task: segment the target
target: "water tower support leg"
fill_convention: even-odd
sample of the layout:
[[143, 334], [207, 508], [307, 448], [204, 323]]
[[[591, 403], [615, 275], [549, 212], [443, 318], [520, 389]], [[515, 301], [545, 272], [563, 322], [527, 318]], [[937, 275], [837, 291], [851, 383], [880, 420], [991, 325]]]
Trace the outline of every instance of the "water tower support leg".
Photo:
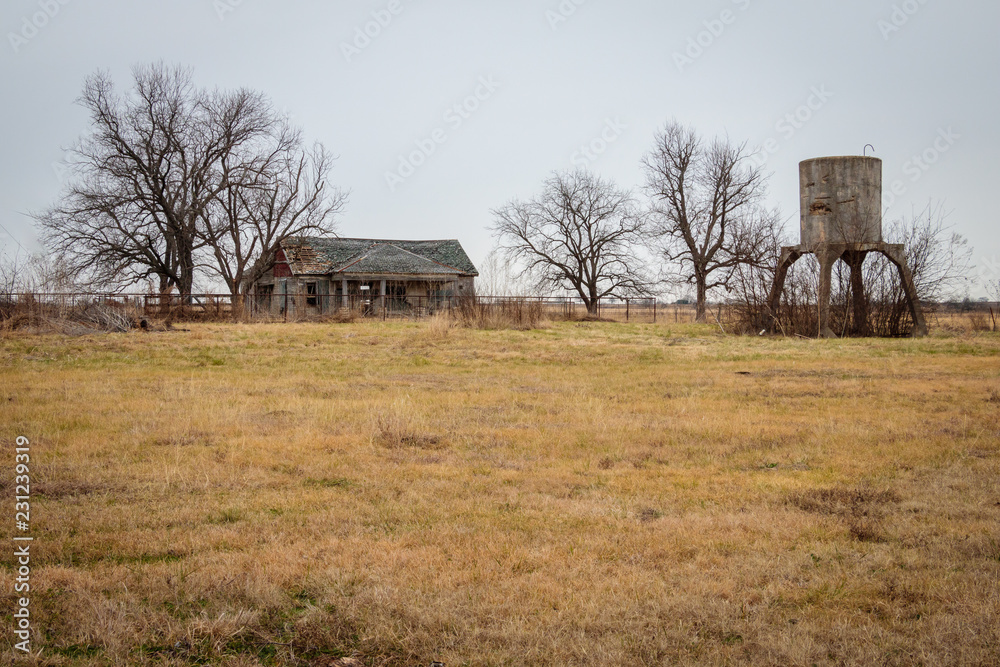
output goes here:
[[868, 252], [852, 250], [845, 253], [843, 258], [850, 268], [851, 276], [851, 292], [853, 307], [853, 316], [852, 331], [854, 335], [863, 337], [870, 336], [868, 301], [864, 284], [863, 265]]
[[898, 269], [914, 325], [911, 335], [915, 337], [922, 337], [928, 335], [928, 329], [911, 272], [907, 263], [902, 245], [883, 245], [880, 250]]
[[774, 279], [768, 301], [768, 314], [770, 318], [768, 329], [770, 333], [775, 333], [778, 326], [778, 321], [781, 295], [790, 268], [801, 256], [801, 252], [795, 247], [783, 247], [776, 269]]
[[820, 263], [820, 275], [818, 300], [819, 320], [819, 338], [838, 338], [829, 325], [830, 316], [832, 283], [832, 270], [834, 265], [841, 253], [827, 250], [818, 252], [817, 256]]

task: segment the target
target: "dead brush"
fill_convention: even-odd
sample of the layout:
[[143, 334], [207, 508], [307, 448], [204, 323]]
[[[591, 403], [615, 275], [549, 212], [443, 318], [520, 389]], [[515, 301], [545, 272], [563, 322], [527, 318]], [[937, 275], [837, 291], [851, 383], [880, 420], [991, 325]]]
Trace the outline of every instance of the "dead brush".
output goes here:
[[990, 313], [976, 310], [969, 313], [968, 315], [970, 330], [976, 332], [990, 332], [995, 330], [995, 321], [990, 317]]
[[355, 309], [337, 309], [331, 313], [325, 314], [318, 318], [318, 322], [326, 324], [353, 324], [361, 317], [361, 313]]
[[442, 438], [437, 435], [418, 432], [413, 428], [411, 419], [398, 411], [378, 413], [374, 419], [373, 441], [388, 449], [416, 448], [427, 449], [443, 449], [445, 446]]
[[473, 297], [460, 300], [455, 314], [462, 327], [486, 330], [528, 330], [541, 328], [544, 317], [544, 306], [539, 300], [526, 298], [509, 298], [487, 300]]
[[447, 339], [451, 331], [457, 324], [455, 319], [447, 312], [439, 311], [426, 320], [425, 330], [427, 337], [437, 340]]
[[121, 303], [96, 301], [67, 307], [38, 301], [33, 299], [25, 299], [15, 303], [6, 304], [0, 311], [0, 328], [7, 331], [24, 330], [32, 330], [38, 333], [53, 333], [69, 335], [83, 335], [105, 333], [125, 333], [136, 328], [139, 318], [135, 308]]

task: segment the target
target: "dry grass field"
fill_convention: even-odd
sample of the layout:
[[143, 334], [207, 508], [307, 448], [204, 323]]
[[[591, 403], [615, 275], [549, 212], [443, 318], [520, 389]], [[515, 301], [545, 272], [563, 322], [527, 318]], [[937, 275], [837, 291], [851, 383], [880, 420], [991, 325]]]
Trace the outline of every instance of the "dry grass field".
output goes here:
[[[664, 324], [557, 323], [529, 332], [463, 330], [434, 320], [417, 323], [246, 325], [195, 324], [185, 331], [80, 337], [6, 335], [0, 344], [4, 519], [0, 601], [5, 627], [13, 625], [15, 571], [12, 557], [14, 439], [23, 434], [32, 442], [32, 618], [36, 656], [19, 663], [46, 665], [430, 665], [736, 665], [1000, 665], [1000, 335], [950, 332], [919, 340], [815, 340], [724, 337], [717, 328]], [[4, 630], [0, 661], [14, 661], [13, 634]]]

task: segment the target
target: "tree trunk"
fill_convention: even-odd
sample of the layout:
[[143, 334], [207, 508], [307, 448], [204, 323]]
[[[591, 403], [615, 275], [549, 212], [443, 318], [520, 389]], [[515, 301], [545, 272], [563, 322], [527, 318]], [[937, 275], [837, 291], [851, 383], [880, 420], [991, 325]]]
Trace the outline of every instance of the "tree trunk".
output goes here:
[[239, 293], [235, 293], [231, 295], [231, 316], [234, 321], [242, 321], [246, 312], [246, 295]]
[[699, 274], [696, 278], [697, 295], [696, 300], [696, 314], [695, 323], [707, 323], [707, 289], [706, 287], [707, 277]]
[[179, 265], [179, 278], [177, 286], [181, 297], [181, 301], [183, 305], [190, 305], [193, 286], [194, 272], [195, 270], [193, 256], [193, 250], [189, 248], [184, 248], [179, 251], [180, 258]]
[[588, 311], [588, 315], [596, 317], [598, 315], [599, 303], [599, 298], [592, 289], [590, 295], [584, 299]]
[[164, 275], [160, 275], [159, 303], [158, 306], [160, 315], [165, 317], [169, 315], [170, 309], [170, 292], [172, 288], [171, 282], [169, 277]]

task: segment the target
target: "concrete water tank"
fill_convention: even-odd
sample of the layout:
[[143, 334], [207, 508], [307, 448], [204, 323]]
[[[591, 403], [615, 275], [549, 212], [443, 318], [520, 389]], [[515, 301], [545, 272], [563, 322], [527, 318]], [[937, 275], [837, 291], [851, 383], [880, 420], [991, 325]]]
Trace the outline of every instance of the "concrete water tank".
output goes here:
[[810, 159], [800, 163], [801, 211], [801, 244], [811, 249], [831, 244], [882, 244], [882, 160], [872, 157], [846, 156]]

